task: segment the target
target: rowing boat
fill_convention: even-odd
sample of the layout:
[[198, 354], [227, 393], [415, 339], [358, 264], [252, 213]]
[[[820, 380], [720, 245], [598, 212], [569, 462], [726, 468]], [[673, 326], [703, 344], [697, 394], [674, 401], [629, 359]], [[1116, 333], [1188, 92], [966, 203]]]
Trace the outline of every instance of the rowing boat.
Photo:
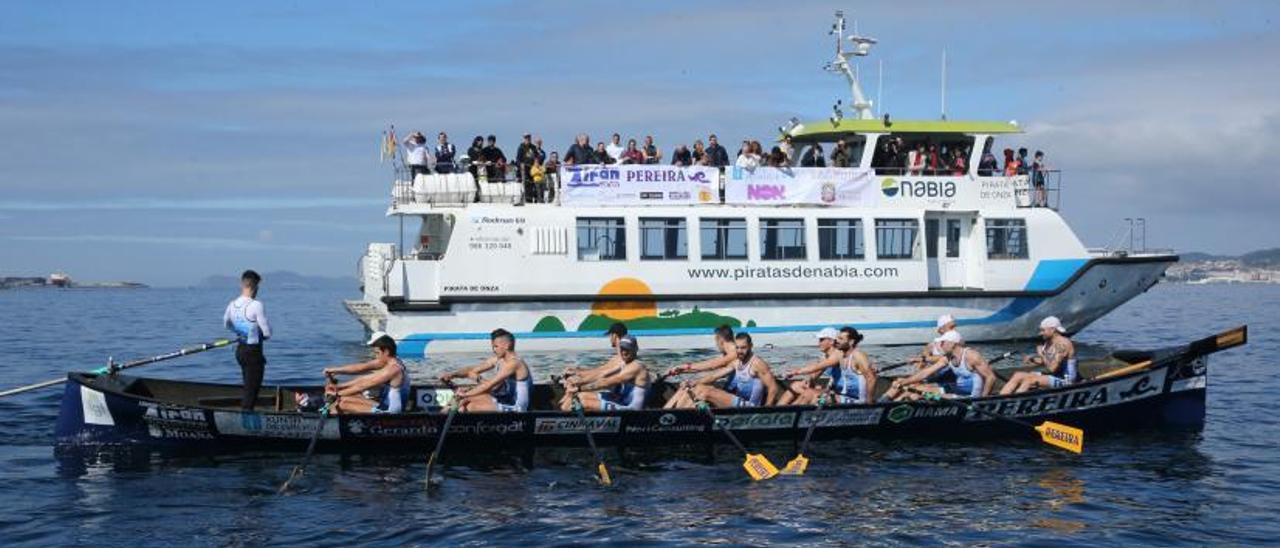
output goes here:
[[[1092, 379], [1062, 388], [970, 400], [983, 414], [959, 406], [927, 401], [826, 406], [790, 406], [717, 410], [715, 415], [743, 441], [796, 440], [816, 421], [814, 439], [920, 437], [967, 440], [1026, 437], [1029, 432], [993, 418], [990, 414], [1027, 421], [1049, 420], [1085, 429], [1093, 434], [1144, 429], [1199, 429], [1204, 426], [1209, 354], [1246, 343], [1247, 325], [1180, 346], [1144, 351], [1115, 351], [1108, 359], [1082, 363], [1081, 369]], [[59, 447], [117, 445], [209, 450], [269, 449], [301, 452], [319, 426], [319, 450], [334, 452], [421, 451], [436, 441], [453, 390], [442, 386], [414, 386], [412, 402], [405, 413], [342, 415], [322, 424], [319, 413], [299, 410], [292, 395], [296, 392], [319, 393], [319, 386], [283, 386], [265, 390], [253, 412], [239, 410], [240, 386], [137, 377], [119, 373], [69, 373], [56, 429]], [[723, 439], [707, 414], [694, 409], [633, 411], [589, 412], [582, 418], [571, 412], [533, 410], [525, 413], [460, 413], [449, 427], [450, 445], [513, 448], [583, 445], [588, 427], [599, 445], [642, 446], [717, 443]], [[551, 409], [562, 393], [557, 385], [537, 384], [531, 399], [533, 409]], [[665, 386], [655, 398], [669, 394], [673, 387]]]

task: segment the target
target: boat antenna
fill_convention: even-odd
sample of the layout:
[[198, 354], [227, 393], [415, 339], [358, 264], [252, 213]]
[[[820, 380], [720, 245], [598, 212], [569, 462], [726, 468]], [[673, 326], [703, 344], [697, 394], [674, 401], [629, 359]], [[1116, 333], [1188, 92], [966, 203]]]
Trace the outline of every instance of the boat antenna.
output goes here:
[[843, 11], [838, 9], [835, 13], [835, 21], [828, 35], [836, 36], [836, 55], [833, 61], [824, 66], [825, 71], [843, 74], [849, 82], [852, 99], [852, 109], [856, 118], [861, 119], [873, 119], [872, 104], [865, 96], [861, 88], [855, 66], [852, 61], [852, 57], [864, 57], [869, 55], [871, 47], [878, 42], [873, 38], [858, 35], [856, 29], [856, 21], [854, 34], [846, 37], [853, 45], [851, 51], [845, 51], [844, 46], [846, 25]]
[[946, 78], [947, 62], [946, 49], [945, 46], [942, 50], [941, 61], [940, 96], [941, 119], [945, 121], [947, 119], [946, 108]]
[[877, 117], [881, 114], [883, 109], [882, 90], [883, 92], [883, 58], [878, 61], [878, 72], [877, 97], [875, 103]]

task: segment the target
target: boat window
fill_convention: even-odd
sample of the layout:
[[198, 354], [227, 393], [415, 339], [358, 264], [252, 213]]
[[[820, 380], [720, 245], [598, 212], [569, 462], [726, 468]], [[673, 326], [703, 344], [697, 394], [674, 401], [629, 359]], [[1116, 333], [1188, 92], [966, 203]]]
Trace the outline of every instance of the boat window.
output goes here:
[[865, 255], [865, 246], [862, 223], [860, 219], [818, 219], [819, 252], [821, 260], [838, 260], [863, 259]]
[[688, 254], [687, 227], [687, 221], [683, 218], [640, 218], [641, 260], [664, 260], [687, 259]]
[[583, 261], [597, 261], [626, 260], [625, 226], [623, 218], [577, 218], [577, 238], [578, 260]]
[[746, 222], [743, 218], [711, 218], [700, 220], [700, 231], [701, 259], [706, 260], [741, 260], [747, 258], [747, 245]]
[[[962, 174], [968, 171], [968, 164], [975, 137], [959, 133], [901, 134], [894, 133], [881, 136], [872, 155], [872, 166], [878, 175], [919, 175], [954, 176], [958, 171]], [[922, 146], [924, 155], [914, 170], [911, 165], [911, 161], [921, 150]], [[957, 158], [963, 158], [962, 163], [957, 163]]]
[[946, 258], [958, 258], [960, 254], [961, 220], [957, 219], [946, 219]]
[[804, 223], [804, 219], [760, 219], [760, 243], [762, 260], [802, 260], [806, 258]]
[[877, 259], [914, 259], [917, 247], [916, 242], [918, 234], [918, 221], [914, 219], [876, 219]]
[[986, 224], [988, 259], [1027, 259], [1029, 255], [1027, 241], [1027, 231], [1025, 219], [987, 219]]

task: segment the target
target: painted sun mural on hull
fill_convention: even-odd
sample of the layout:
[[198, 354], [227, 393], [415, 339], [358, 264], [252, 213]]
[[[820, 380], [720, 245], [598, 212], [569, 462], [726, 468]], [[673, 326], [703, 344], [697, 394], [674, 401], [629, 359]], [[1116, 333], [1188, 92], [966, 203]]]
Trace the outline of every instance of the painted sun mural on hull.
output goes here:
[[[659, 311], [657, 300], [638, 298], [634, 300], [599, 300], [592, 304], [591, 313], [576, 327], [576, 331], [604, 331], [614, 322], [621, 321], [631, 329], [649, 330], [654, 329], [665, 329], [714, 328], [721, 325], [728, 325], [735, 328], [745, 325], [740, 319], [703, 310], [696, 306], [686, 312], [674, 309]], [[632, 296], [652, 295], [652, 290], [646, 283], [636, 278], [624, 277], [611, 280], [602, 286], [596, 295], [601, 296], [627, 295]], [[533, 328], [533, 332], [553, 332], [568, 331], [561, 318], [549, 315], [541, 318]], [[753, 321], [744, 322], [747, 327], [755, 326]]]

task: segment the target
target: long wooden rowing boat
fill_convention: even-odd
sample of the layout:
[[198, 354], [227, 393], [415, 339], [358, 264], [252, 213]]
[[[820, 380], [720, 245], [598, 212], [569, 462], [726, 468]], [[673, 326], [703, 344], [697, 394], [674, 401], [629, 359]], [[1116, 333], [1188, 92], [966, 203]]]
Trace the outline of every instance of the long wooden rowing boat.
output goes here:
[[[303, 450], [320, 423], [319, 413], [298, 411], [292, 396], [295, 391], [319, 391], [317, 386], [282, 386], [267, 390], [253, 413], [239, 410], [240, 386], [136, 377], [123, 374], [69, 373], [55, 433], [59, 446], [134, 445], [181, 449], [237, 450], [246, 449]], [[977, 408], [999, 415], [1034, 422], [1049, 420], [1083, 428], [1092, 434], [1149, 428], [1198, 429], [1204, 426], [1209, 354], [1246, 343], [1246, 325], [1181, 346], [1148, 351], [1118, 351], [1110, 359], [1081, 365], [1093, 379], [1063, 388], [971, 400]], [[1035, 436], [1033, 432], [954, 405], [924, 401], [834, 406], [820, 409], [798, 406], [716, 410], [716, 414], [743, 440], [796, 440], [816, 420], [815, 439], [862, 437], [926, 437], [946, 439], [976, 439]], [[581, 420], [575, 414], [556, 411], [458, 414], [449, 428], [449, 444], [508, 448], [583, 445], [588, 427], [599, 444], [640, 446], [713, 443], [722, 441], [708, 415], [697, 410], [649, 410], [587, 413]], [[319, 451], [424, 451], [435, 442], [446, 415], [439, 407], [453, 392], [441, 386], [415, 386], [411, 410], [401, 414], [341, 415], [324, 423], [319, 433]], [[533, 408], [550, 409], [560, 394], [558, 386], [537, 385], [533, 395]]]

